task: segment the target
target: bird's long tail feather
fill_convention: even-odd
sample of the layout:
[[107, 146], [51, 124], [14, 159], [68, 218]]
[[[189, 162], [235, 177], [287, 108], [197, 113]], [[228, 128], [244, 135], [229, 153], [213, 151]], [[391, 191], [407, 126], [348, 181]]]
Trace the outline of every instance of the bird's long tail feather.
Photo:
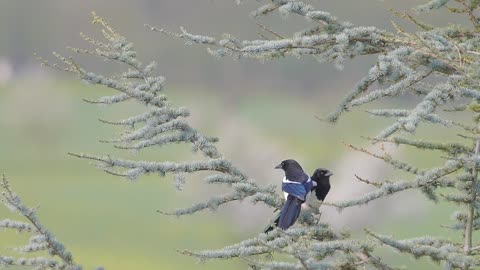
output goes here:
[[293, 225], [298, 218], [301, 210], [301, 206], [303, 202], [299, 199], [290, 195], [289, 195], [285, 204], [285, 205], [280, 214], [277, 227], [278, 226], [280, 229], [285, 230], [289, 228], [289, 227]]

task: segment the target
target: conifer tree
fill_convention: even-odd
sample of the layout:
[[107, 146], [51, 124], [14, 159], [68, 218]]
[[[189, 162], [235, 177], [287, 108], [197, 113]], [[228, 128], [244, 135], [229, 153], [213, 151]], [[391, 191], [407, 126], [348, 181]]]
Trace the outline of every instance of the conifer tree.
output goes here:
[[[366, 230], [367, 234], [378, 243], [412, 255], [416, 258], [426, 256], [437, 262], [442, 262], [446, 269], [471, 269], [478, 265], [479, 244], [474, 245], [473, 232], [479, 229], [478, 164], [480, 147], [478, 122], [480, 118], [478, 104], [480, 98], [478, 70], [480, 25], [477, 16], [480, 2], [463, 0], [434, 0], [415, 8], [414, 14], [393, 12], [399, 17], [408, 20], [417, 27], [417, 32], [408, 32], [393, 22], [396, 32], [392, 33], [375, 27], [359, 26], [339, 20], [327, 12], [318, 10], [312, 6], [296, 0], [274, 0], [252, 12], [253, 17], [267, 16], [277, 11], [284, 15], [300, 16], [312, 23], [312, 27], [284, 36], [278, 34], [275, 30], [264, 28], [272, 37], [253, 40], [240, 40], [230, 36], [218, 38], [188, 33], [186, 29], [181, 28], [181, 33], [173, 33], [157, 27], [146, 25], [153, 31], [183, 39], [188, 42], [207, 45], [209, 53], [219, 57], [227, 56], [275, 60], [288, 56], [313, 56], [321, 62], [332, 62], [340, 71], [347, 59], [365, 55], [377, 55], [377, 61], [327, 119], [333, 123], [337, 122], [341, 115], [363, 105], [385, 98], [395, 98], [406, 95], [418, 95], [418, 102], [408, 109], [375, 109], [366, 111], [375, 116], [394, 119], [392, 124], [370, 139], [374, 143], [383, 142], [412, 147], [429, 151], [445, 160], [435, 168], [421, 169], [412, 164], [398, 160], [387, 154], [382, 155], [374, 154], [360, 147], [348, 145], [353, 149], [382, 160], [394, 168], [412, 174], [412, 179], [377, 182], [357, 177], [361, 181], [374, 187], [373, 191], [348, 201], [329, 203], [340, 210], [349, 207], [367, 204], [372, 201], [400, 192], [418, 189], [424, 193], [427, 199], [435, 201], [444, 200], [458, 206], [454, 222], [449, 228], [462, 234], [464, 241], [458, 242], [432, 237], [427, 237], [398, 240]], [[422, 22], [416, 14], [446, 7], [451, 12], [468, 18], [471, 22], [470, 26], [455, 25], [435, 26]], [[426, 122], [444, 128], [458, 128], [458, 138], [452, 142], [438, 141], [417, 138], [415, 132], [419, 125]], [[472, 120], [459, 122], [450, 114], [460, 114]], [[308, 261], [312, 264], [296, 265], [309, 269], [317, 268], [316, 262]], [[216, 257], [217, 253], [202, 253], [206, 258]], [[322, 260], [326, 257], [311, 256]]]
[[[278, 229], [217, 250], [185, 251], [181, 253], [203, 260], [241, 258], [254, 269], [397, 269], [373, 254], [378, 248], [389, 247], [416, 258], [425, 257], [442, 264], [447, 269], [476, 269], [480, 264], [480, 241], [472, 236], [480, 227], [478, 169], [480, 161], [480, 141], [478, 124], [480, 120], [479, 90], [480, 26], [477, 17], [480, 2], [475, 0], [434, 0], [415, 8], [415, 13], [395, 13], [399, 17], [407, 20], [417, 26], [417, 31], [409, 32], [394, 23], [396, 32], [392, 33], [375, 27], [357, 26], [296, 0], [272, 0], [252, 13], [254, 17], [266, 16], [278, 11], [282, 14], [304, 17], [312, 26], [284, 37], [274, 30], [263, 27], [270, 37], [254, 40], [241, 40], [229, 35], [219, 38], [193, 34], [182, 28], [180, 33], [175, 33], [153, 26], [146, 25], [149, 29], [193, 43], [206, 45], [210, 53], [218, 57], [253, 58], [263, 60], [277, 60], [289, 56], [313, 56], [321, 62], [332, 62], [340, 71], [348, 59], [364, 55], [376, 55], [377, 61], [327, 119], [335, 124], [343, 114], [383, 98], [395, 98], [413, 94], [418, 100], [404, 109], [381, 108], [368, 110], [368, 114], [392, 119], [392, 124], [370, 138], [372, 143], [390, 143], [426, 151], [443, 158], [444, 162], [432, 168], [422, 168], [397, 159], [387, 154], [379, 155], [357, 146], [348, 145], [353, 149], [382, 160], [395, 169], [409, 173], [411, 178], [392, 181], [374, 181], [357, 176], [357, 180], [372, 186], [374, 190], [352, 200], [326, 203], [339, 209], [362, 205], [401, 192], [421, 190], [428, 200], [450, 202], [459, 208], [449, 228], [459, 233], [463, 238], [461, 242], [436, 236], [397, 239], [366, 229], [367, 238], [354, 238], [321, 222], [318, 204], [303, 211], [297, 226], [284, 231]], [[230, 191], [223, 195], [195, 204], [191, 207], [163, 213], [180, 216], [192, 214], [208, 209], [214, 210], [222, 205], [243, 200], [265, 204], [277, 210], [282, 206], [283, 200], [272, 186], [261, 186], [225, 157], [216, 146], [217, 139], [206, 135], [190, 125], [188, 109], [174, 105], [168, 100], [163, 88], [164, 78], [155, 74], [155, 63], [143, 64], [138, 58], [132, 44], [101, 17], [93, 13], [93, 21], [100, 26], [104, 39], [99, 40], [81, 34], [92, 45], [92, 49], [70, 48], [74, 53], [95, 55], [126, 67], [124, 72], [112, 75], [97, 74], [81, 66], [72, 58], [56, 54], [60, 64], [52, 64], [40, 58], [45, 65], [72, 73], [90, 84], [103, 86], [116, 90], [118, 94], [86, 102], [111, 105], [128, 102], [135, 102], [144, 106], [145, 112], [122, 120], [100, 120], [105, 124], [117, 126], [125, 130], [119, 137], [105, 142], [110, 143], [116, 148], [139, 151], [149, 148], [181, 143], [191, 145], [196, 160], [181, 162], [122, 159], [107, 154], [101, 155], [70, 153], [76, 157], [91, 160], [104, 171], [134, 181], [147, 174], [175, 175], [175, 185], [182, 188], [188, 175], [207, 171], [206, 184], [226, 186]], [[41, 264], [25, 263], [41, 269], [78, 269], [71, 256], [52, 235], [40, 226], [36, 218], [29, 218], [29, 210], [25, 208], [4, 182], [7, 192], [2, 194], [6, 206], [12, 206], [32, 224], [2, 221], [2, 226], [22, 231], [32, 230], [44, 237], [42, 243], [30, 242], [28, 249], [47, 249], [60, 260], [61, 268], [46, 261]], [[446, 7], [451, 12], [468, 18], [472, 25], [468, 26], [455, 25], [435, 26], [422, 22], [416, 14]], [[434, 124], [440, 133], [453, 128], [458, 130], [458, 138], [448, 142], [419, 138], [415, 133], [420, 124]], [[0, 256], [0, 265], [22, 264], [23, 260]], [[459, 122], [452, 114], [462, 114], [464, 121]]]

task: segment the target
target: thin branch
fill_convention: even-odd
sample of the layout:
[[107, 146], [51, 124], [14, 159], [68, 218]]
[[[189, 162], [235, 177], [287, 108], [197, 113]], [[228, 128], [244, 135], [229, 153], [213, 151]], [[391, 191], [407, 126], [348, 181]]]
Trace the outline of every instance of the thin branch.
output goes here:
[[358, 180], [361, 182], [363, 182], [367, 184], [372, 185], [376, 187], [381, 187], [382, 184], [381, 183], [369, 181], [370, 180], [359, 177], [356, 173], [355, 176], [357, 179]]
[[[464, 251], [468, 256], [471, 252], [472, 246], [472, 242], [473, 224], [476, 205], [477, 191], [477, 187], [478, 175], [477, 166], [474, 166], [472, 170], [472, 175], [473, 179], [471, 189], [471, 199], [468, 210], [467, 214], [467, 218], [465, 230], [465, 236]], [[475, 157], [478, 157], [480, 153], [480, 138], [476, 141], [475, 153]]]
[[256, 21], [256, 25], [266, 31], [270, 33], [280, 39], [285, 39], [284, 37], [279, 34], [268, 28], [264, 25], [257, 22]]

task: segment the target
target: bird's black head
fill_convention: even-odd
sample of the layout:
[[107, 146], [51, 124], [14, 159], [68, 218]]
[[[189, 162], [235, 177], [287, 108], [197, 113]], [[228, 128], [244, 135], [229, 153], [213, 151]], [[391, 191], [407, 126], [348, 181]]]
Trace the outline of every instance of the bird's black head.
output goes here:
[[292, 159], [288, 159], [283, 161], [278, 165], [274, 168], [277, 169], [282, 169], [285, 173], [285, 179], [289, 181], [298, 182], [302, 183], [308, 180], [309, 176], [303, 171], [303, 169], [300, 164], [296, 161]]
[[299, 163], [296, 161], [292, 159], [288, 159], [283, 161], [278, 165], [274, 168], [277, 169], [281, 169], [285, 171], [293, 169], [294, 170], [298, 170], [298, 169], [303, 171], [303, 170]]
[[311, 179], [315, 181], [317, 179], [328, 178], [334, 174], [327, 169], [321, 168], [317, 168], [319, 169], [316, 169]]

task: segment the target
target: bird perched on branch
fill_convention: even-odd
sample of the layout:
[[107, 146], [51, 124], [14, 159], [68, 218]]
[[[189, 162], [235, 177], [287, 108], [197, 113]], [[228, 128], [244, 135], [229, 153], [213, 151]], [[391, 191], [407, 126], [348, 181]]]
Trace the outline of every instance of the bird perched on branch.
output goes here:
[[321, 168], [315, 170], [314, 174], [310, 178], [303, 170], [300, 164], [296, 160], [289, 159], [281, 162], [275, 169], [281, 169], [285, 171], [285, 176], [282, 182], [282, 190], [284, 193], [286, 200], [285, 205], [276, 219], [273, 223], [274, 225], [267, 227], [264, 232], [266, 233], [272, 230], [276, 226], [281, 229], [285, 230], [292, 226], [298, 218], [301, 210], [301, 206], [308, 198], [311, 192], [315, 191], [315, 195], [317, 199], [323, 201], [330, 190], [330, 186], [329, 177], [333, 175], [329, 170]]

